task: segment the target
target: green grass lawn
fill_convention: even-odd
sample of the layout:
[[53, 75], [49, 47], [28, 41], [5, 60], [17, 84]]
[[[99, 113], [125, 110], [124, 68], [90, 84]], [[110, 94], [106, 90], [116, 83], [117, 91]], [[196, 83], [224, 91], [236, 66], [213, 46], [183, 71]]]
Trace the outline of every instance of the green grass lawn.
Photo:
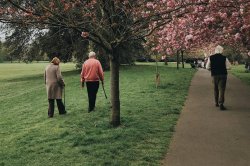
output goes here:
[[[32, 63], [28, 64], [24, 63], [0, 63], [0, 80], [6, 79], [10, 79], [30, 76], [38, 75], [42, 75], [47, 64], [49, 63]], [[75, 65], [72, 63], [61, 63], [60, 65], [62, 69], [62, 71], [68, 71], [73, 70], [75, 69]]]
[[[97, 98], [96, 111], [91, 113], [87, 113], [87, 98], [86, 89], [81, 90], [79, 80], [79, 71], [69, 70], [74, 68], [74, 64], [62, 64], [61, 67], [66, 85], [66, 107], [68, 114], [59, 116], [56, 108], [54, 118], [47, 118], [47, 98], [42, 74], [46, 65], [45, 63], [33, 64], [0, 64], [0, 109], [1, 113], [0, 120], [0, 166], [64, 166], [115, 165], [119, 166], [136, 165], [159, 165], [165, 155], [173, 133], [175, 125], [187, 95], [190, 82], [195, 70], [189, 68], [176, 70], [176, 68], [169, 66], [160, 65], [159, 69], [161, 76], [161, 85], [156, 90], [154, 81], [155, 73], [155, 67], [151, 65], [122, 66], [120, 73], [121, 117], [122, 126], [113, 129], [109, 124], [111, 112], [109, 110], [109, 105], [100, 87]], [[110, 73], [105, 71], [105, 87], [108, 97], [109, 95]]]
[[245, 65], [238, 65], [236, 66], [232, 66], [232, 70], [230, 70], [231, 73], [240, 79], [247, 84], [250, 85], [250, 72], [246, 72], [246, 70], [244, 66]]

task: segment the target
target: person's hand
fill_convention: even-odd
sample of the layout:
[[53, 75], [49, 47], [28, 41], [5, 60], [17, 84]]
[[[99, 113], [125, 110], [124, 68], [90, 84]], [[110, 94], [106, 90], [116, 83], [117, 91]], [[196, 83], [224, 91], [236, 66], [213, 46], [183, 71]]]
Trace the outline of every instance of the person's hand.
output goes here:
[[63, 88], [65, 87], [65, 83], [64, 82], [60, 84], [60, 87]]

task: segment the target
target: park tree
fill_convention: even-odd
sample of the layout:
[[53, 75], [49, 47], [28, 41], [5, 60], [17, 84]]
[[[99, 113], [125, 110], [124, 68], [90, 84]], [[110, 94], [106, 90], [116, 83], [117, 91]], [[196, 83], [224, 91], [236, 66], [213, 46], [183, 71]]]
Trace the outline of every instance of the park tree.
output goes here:
[[192, 22], [188, 22], [189, 20], [185, 17], [181, 17], [183, 18], [179, 18], [173, 19], [170, 23], [165, 26], [163, 26], [156, 31], [151, 35], [149, 39], [149, 43], [152, 43], [152, 38], [155, 42], [153, 43], [156, 43], [154, 47], [152, 47], [152, 50], [156, 51], [162, 54], [175, 55], [176, 55], [177, 63], [177, 69], [179, 69], [180, 55], [181, 55], [182, 66], [184, 69], [184, 52], [192, 47], [193, 37], [190, 32], [190, 26], [192, 26]]
[[9, 51], [7, 56], [7, 60], [11, 61], [11, 62], [15, 60], [21, 61], [22, 59], [22, 55], [26, 53], [28, 49], [28, 47], [27, 43], [29, 43], [30, 37], [31, 36], [27, 35], [29, 33], [29, 29], [27, 28], [20, 28], [17, 26], [13, 26], [14, 31], [12, 35], [13, 36], [6, 36], [6, 40], [5, 44]]
[[50, 27], [47, 32], [43, 35], [39, 36], [36, 41], [39, 42], [40, 48], [43, 52], [46, 52], [49, 58], [50, 59], [51, 59], [56, 55], [65, 63], [71, 61], [73, 56], [75, 56], [75, 59], [79, 57], [79, 61], [82, 61], [78, 55], [83, 55], [83, 52], [86, 52], [87, 49], [89, 45], [90, 44], [86, 41], [80, 40], [81, 38], [76, 32], [69, 29], [62, 29], [58, 27]]
[[7, 50], [4, 42], [0, 41], [0, 63], [4, 62], [6, 60]]
[[202, 7], [200, 10], [202, 13], [207, 12], [210, 14], [203, 14], [199, 17], [195, 16], [195, 24], [198, 25], [197, 28], [194, 28], [196, 34], [194, 34], [200, 43], [199, 45], [206, 43], [210, 43], [226, 45], [237, 45], [237, 47], [244, 47], [249, 49], [249, 35], [250, 21], [249, 23], [250, 15], [249, 10], [250, 2], [247, 0], [241, 0], [237, 1], [235, 0], [231, 1], [231, 0], [222, 1], [212, 0], [207, 9]]
[[[7, 37], [8, 48], [16, 48], [16, 43], [22, 43], [22, 46], [17, 48], [16, 51], [9, 55], [9, 58], [15, 60], [21, 60], [25, 62], [30, 62], [35, 61], [44, 60], [43, 54], [46, 54], [50, 60], [56, 55], [65, 63], [73, 60], [77, 63], [75, 68], [79, 69], [81, 68], [83, 61], [87, 59], [87, 53], [90, 47], [95, 50], [98, 50], [97, 57], [100, 61], [104, 69], [105, 70], [109, 70], [110, 66], [108, 57], [104, 50], [99, 46], [94, 43], [90, 42], [86, 39], [82, 39], [82, 37], [76, 31], [69, 29], [62, 29], [59, 27], [50, 27], [43, 31], [27, 31], [27, 27], [17, 28], [11, 24], [2, 28], [10, 33]], [[120, 62], [122, 64], [133, 64], [135, 60], [134, 56], [139, 52], [144, 49], [141, 43], [143, 41], [137, 40], [139, 41], [132, 41], [123, 47], [123, 52], [121, 53]], [[25, 36], [20, 38], [20, 35]], [[15, 53], [16, 56], [13, 56], [13, 53]], [[128, 49], [131, 52], [127, 52]], [[26, 41], [31, 40], [28, 42]]]
[[250, 24], [250, 14], [249, 10], [250, 6], [250, 0], [226, 0], [222, 1], [218, 0], [209, 0], [207, 5], [193, 7], [193, 12], [188, 12], [185, 16], [172, 21], [172, 22], [163, 26], [155, 31], [153, 36], [158, 39], [155, 45], [152, 49], [169, 54], [173, 54], [173, 50], [177, 50], [179, 49], [183, 50], [190, 49], [194, 50], [202, 48], [206, 54], [210, 55], [213, 51], [214, 47], [218, 44], [235, 48], [234, 50], [240, 50], [245, 49], [249, 50]]
[[41, 31], [24, 26], [18, 26], [14, 24], [9, 24], [4, 27], [4, 30], [10, 32], [6, 36], [6, 43], [7, 47], [12, 51], [8, 54], [8, 58], [10, 59], [28, 62], [35, 60], [44, 60], [44, 54], [47, 54], [50, 60], [54, 54], [60, 55], [60, 59], [64, 62], [71, 61], [73, 55], [77, 57], [78, 54], [82, 55], [82, 50], [86, 51], [86, 47], [87, 49], [89, 44], [87, 41], [79, 40], [82, 37], [71, 31], [67, 29], [62, 29], [55, 27], [49, 27], [48, 29]]

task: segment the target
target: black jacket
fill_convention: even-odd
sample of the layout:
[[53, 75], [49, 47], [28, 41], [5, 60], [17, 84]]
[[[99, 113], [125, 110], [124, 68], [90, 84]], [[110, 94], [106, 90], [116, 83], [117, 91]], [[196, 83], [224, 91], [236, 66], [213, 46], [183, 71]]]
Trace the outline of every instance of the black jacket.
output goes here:
[[227, 75], [226, 62], [226, 57], [221, 54], [215, 54], [211, 56], [210, 55], [211, 70], [211, 74], [212, 76], [221, 75]]

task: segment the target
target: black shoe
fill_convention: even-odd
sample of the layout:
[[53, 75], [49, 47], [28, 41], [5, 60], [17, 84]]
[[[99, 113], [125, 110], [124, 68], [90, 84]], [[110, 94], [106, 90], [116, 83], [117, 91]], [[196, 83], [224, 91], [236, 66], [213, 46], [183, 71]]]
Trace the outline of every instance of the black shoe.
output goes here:
[[95, 106], [94, 108], [90, 108], [88, 109], [88, 113], [92, 112], [93, 111], [94, 111]]
[[220, 110], [226, 110], [226, 109], [223, 104], [220, 104]]
[[60, 113], [58, 114], [63, 115], [67, 113], [66, 110], [65, 112]]
[[217, 107], [219, 107], [219, 104], [217, 103], [214, 105]]

